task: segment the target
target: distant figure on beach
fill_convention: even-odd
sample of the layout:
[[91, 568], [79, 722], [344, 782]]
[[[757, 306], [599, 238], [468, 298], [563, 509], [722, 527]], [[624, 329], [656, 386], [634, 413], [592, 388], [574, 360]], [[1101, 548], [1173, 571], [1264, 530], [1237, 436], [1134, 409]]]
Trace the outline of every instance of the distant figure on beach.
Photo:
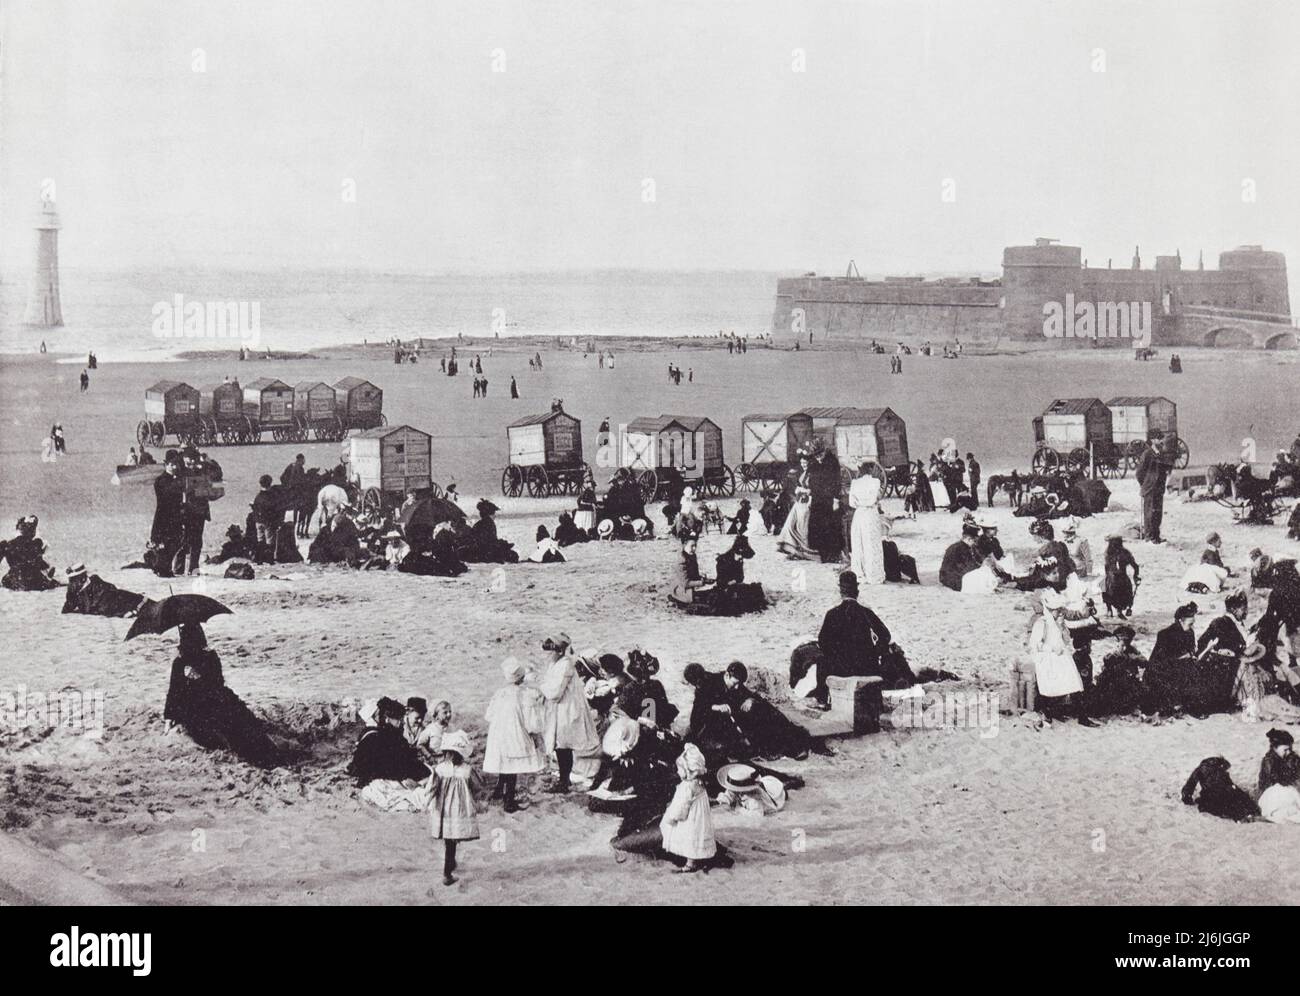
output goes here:
[[47, 348], [46, 343], [43, 339], [40, 344], [40, 348], [39, 350], [41, 354], [47, 354]]
[[519, 393], [515, 377], [512, 374], [510, 382], [510, 394], [512, 399], [519, 399]]
[[66, 454], [66, 442], [63, 428], [61, 423], [55, 423], [52, 427], [50, 436], [54, 453], [59, 454]]
[[83, 393], [88, 390], [90, 379], [87, 371], [83, 369], [80, 375], [80, 389]]

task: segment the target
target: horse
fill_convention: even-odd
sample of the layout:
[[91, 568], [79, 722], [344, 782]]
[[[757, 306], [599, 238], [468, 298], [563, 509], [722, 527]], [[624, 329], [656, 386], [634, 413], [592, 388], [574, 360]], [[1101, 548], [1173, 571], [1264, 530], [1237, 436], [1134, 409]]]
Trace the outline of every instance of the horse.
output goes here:
[[1014, 469], [1010, 475], [993, 475], [988, 478], [987, 485], [987, 499], [986, 504], [991, 507], [994, 503], [995, 496], [1001, 491], [1005, 491], [1008, 495], [1010, 507], [1015, 508], [1020, 506], [1023, 492], [1026, 485], [1025, 479], [1021, 477]]

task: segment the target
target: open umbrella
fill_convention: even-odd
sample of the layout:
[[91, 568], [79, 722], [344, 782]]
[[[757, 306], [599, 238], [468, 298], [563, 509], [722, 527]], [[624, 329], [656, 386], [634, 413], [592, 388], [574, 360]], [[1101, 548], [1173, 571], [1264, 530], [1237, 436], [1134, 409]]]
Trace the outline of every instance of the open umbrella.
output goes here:
[[443, 522], [450, 522], [455, 526], [461, 525], [466, 519], [465, 513], [458, 505], [446, 499], [430, 497], [418, 500], [402, 511], [398, 516], [404, 530], [409, 531], [412, 526], [432, 528]]
[[219, 614], [231, 614], [231, 610], [220, 602], [206, 595], [188, 593], [168, 596], [157, 602], [146, 598], [124, 640], [129, 640], [141, 634], [160, 634], [180, 625], [192, 623], [202, 623]]

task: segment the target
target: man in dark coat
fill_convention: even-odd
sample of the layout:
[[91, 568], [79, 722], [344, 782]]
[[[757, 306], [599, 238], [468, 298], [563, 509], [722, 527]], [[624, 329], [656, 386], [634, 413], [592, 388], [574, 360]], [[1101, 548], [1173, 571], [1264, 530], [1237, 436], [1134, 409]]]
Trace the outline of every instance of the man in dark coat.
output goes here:
[[722, 757], [744, 757], [746, 750], [745, 741], [729, 712], [718, 708], [728, 704], [728, 691], [723, 672], [709, 672], [699, 663], [689, 663], [683, 671], [683, 679], [694, 691], [686, 740], [697, 745], [710, 757], [715, 753]]
[[1153, 543], [1163, 543], [1160, 532], [1163, 515], [1163, 504], [1166, 482], [1171, 466], [1164, 453], [1164, 440], [1157, 436], [1142, 454], [1136, 469], [1143, 509], [1143, 539]]
[[429, 769], [420, 761], [415, 747], [406, 741], [401, 730], [405, 710], [401, 703], [386, 697], [379, 701], [378, 727], [365, 732], [358, 743], [347, 772], [356, 779], [357, 787], [362, 788], [374, 780], [409, 781], [417, 782], [429, 778]]
[[966, 456], [966, 463], [969, 480], [969, 485], [970, 493], [975, 502], [978, 507], [979, 486], [981, 479], [981, 466], [975, 458], [973, 454], [968, 452]]
[[299, 452], [296, 456], [294, 461], [287, 465], [280, 476], [280, 484], [287, 486], [291, 486], [302, 483], [306, 478], [305, 455]]
[[889, 648], [892, 638], [889, 629], [873, 611], [857, 602], [858, 586], [856, 574], [850, 570], [840, 573], [839, 584], [842, 601], [826, 613], [818, 637], [818, 645], [823, 655], [817, 683], [811, 697], [824, 704], [829, 696], [825, 678], [829, 676], [881, 676], [881, 659]]
[[976, 548], [979, 535], [978, 527], [970, 525], [963, 525], [961, 539], [948, 547], [944, 554], [939, 573], [941, 583], [952, 590], [960, 592], [962, 588], [962, 578], [967, 574], [979, 568], [983, 561]]
[[156, 506], [149, 540], [155, 548], [154, 570], [159, 576], [168, 577], [173, 576], [173, 562], [184, 541], [184, 485], [180, 477], [180, 457], [176, 450], [168, 450], [165, 455], [163, 472], [154, 481]]
[[795, 759], [804, 759], [813, 747], [812, 739], [807, 730], [790, 720], [778, 709], [746, 686], [748, 671], [741, 661], [733, 661], [726, 668], [722, 678], [726, 689], [724, 703], [729, 715], [748, 744], [750, 757], [743, 759], [786, 756]]

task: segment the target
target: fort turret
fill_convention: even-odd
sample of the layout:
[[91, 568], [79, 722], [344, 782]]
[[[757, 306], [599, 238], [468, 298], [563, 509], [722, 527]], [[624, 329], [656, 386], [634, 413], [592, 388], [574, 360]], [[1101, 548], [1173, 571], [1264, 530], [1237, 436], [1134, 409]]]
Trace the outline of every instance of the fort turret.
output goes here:
[[1007, 335], [1014, 339], [1041, 340], [1044, 336], [1044, 305], [1054, 301], [1064, 306], [1067, 294], [1081, 299], [1082, 282], [1081, 247], [1060, 245], [1056, 239], [1036, 238], [1034, 246], [1012, 246], [1003, 250], [1004, 327]]

